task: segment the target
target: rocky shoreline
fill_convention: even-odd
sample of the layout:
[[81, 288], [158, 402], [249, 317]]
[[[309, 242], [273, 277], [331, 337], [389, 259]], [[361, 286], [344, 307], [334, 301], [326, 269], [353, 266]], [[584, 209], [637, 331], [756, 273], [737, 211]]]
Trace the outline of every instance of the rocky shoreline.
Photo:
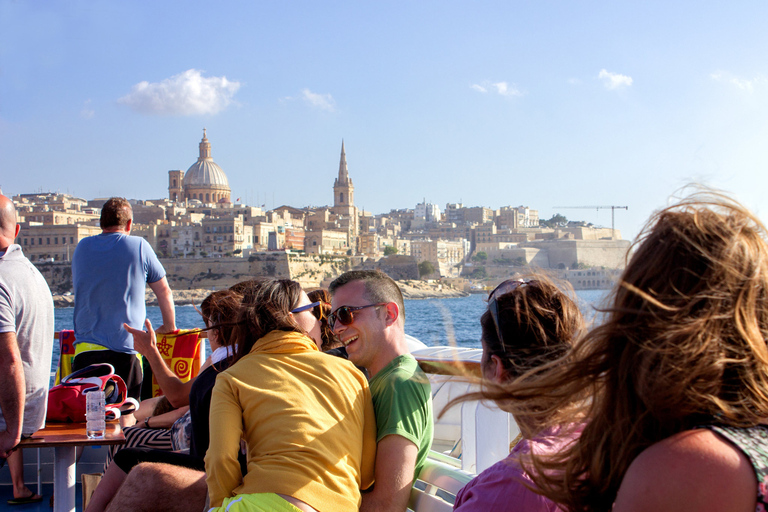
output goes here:
[[[455, 298], [468, 296], [467, 293], [436, 282], [428, 282], [413, 280], [397, 281], [405, 299]], [[191, 290], [173, 290], [175, 305], [199, 305], [212, 290], [206, 289], [193, 289]], [[59, 308], [74, 307], [74, 295], [69, 295], [53, 295], [54, 307]], [[157, 301], [153, 293], [147, 289], [147, 305], [156, 307]]]

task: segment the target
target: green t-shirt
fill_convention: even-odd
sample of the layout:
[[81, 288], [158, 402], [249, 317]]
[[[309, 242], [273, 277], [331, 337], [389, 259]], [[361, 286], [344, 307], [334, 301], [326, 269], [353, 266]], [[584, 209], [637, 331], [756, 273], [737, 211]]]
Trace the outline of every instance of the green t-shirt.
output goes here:
[[377, 422], [377, 442], [388, 435], [399, 435], [413, 442], [419, 448], [415, 468], [414, 480], [419, 473], [426, 459], [432, 443], [433, 423], [431, 388], [428, 378], [420, 368], [415, 358], [408, 353], [394, 359], [369, 382]]

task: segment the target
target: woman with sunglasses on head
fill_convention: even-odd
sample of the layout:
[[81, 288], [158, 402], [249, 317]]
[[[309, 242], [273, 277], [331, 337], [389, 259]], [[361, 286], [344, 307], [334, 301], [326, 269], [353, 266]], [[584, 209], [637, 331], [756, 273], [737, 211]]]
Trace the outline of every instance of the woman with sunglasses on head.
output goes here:
[[[547, 277], [540, 275], [531, 280], [513, 279], [502, 282], [489, 296], [487, 309], [481, 317], [483, 355], [481, 361], [482, 377], [493, 386], [503, 385], [567, 354], [572, 341], [583, 329], [583, 318], [576, 304]], [[561, 436], [558, 427], [541, 429], [537, 424], [515, 415], [522, 437], [507, 458], [484, 471], [463, 488], [457, 495], [454, 509], [463, 512], [501, 510], [514, 510], [530, 512], [551, 512], [559, 509], [556, 504], [531, 490], [532, 482], [521, 466], [521, 458], [532, 452], [543, 454], [556, 452], [575, 437], [576, 432]], [[482, 392], [460, 398], [461, 400], [482, 398]], [[497, 403], [503, 409], [508, 409], [502, 400]]]
[[[232, 512], [240, 510], [300, 510], [304, 511], [357, 509], [361, 502], [360, 489], [369, 487], [372, 482], [376, 442], [376, 427], [370, 393], [366, 380], [349, 361], [325, 355], [319, 352], [320, 324], [311, 310], [321, 305], [312, 303], [296, 282], [287, 280], [265, 281], [257, 292], [245, 298], [235, 330], [238, 349], [236, 364], [220, 375], [214, 389], [210, 416], [211, 429], [220, 433], [211, 443], [206, 458], [206, 474], [211, 507]], [[235, 456], [241, 437], [246, 440], [248, 473], [242, 478]]]
[[[766, 510], [768, 470], [768, 350], [768, 248], [766, 230], [760, 220], [735, 201], [717, 192], [700, 192], [654, 214], [640, 235], [632, 256], [615, 289], [604, 322], [575, 344], [572, 359], [534, 384], [512, 382], [504, 394], [516, 404], [534, 404], [521, 412], [531, 418], [540, 418], [549, 411], [558, 411], [549, 418], [556, 423], [583, 417], [585, 426], [579, 439], [555, 458], [532, 457], [535, 484], [549, 497], [571, 511], [656, 512], [748, 512]], [[534, 395], [549, 397], [548, 408], [537, 407]]]

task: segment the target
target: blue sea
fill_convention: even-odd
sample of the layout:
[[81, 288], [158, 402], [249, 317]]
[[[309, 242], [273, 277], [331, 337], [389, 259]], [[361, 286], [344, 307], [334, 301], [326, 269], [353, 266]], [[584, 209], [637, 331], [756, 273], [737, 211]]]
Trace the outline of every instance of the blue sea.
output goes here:
[[[406, 333], [420, 340], [428, 346], [453, 345], [470, 348], [480, 348], [480, 327], [479, 320], [486, 307], [485, 294], [473, 294], [466, 297], [456, 298], [413, 300], [405, 300], [406, 319], [405, 326]], [[594, 308], [607, 294], [608, 290], [584, 290], [576, 292], [581, 310], [586, 317], [591, 319], [594, 315]], [[182, 328], [204, 327], [200, 314], [191, 306], [176, 306], [176, 324]], [[55, 310], [55, 331], [73, 328], [73, 308], [60, 308]], [[161, 325], [162, 321], [159, 307], [147, 307], [147, 314], [154, 327]], [[58, 343], [55, 343], [52, 367], [54, 373], [58, 362], [59, 354]], [[211, 353], [206, 341], [206, 355]]]

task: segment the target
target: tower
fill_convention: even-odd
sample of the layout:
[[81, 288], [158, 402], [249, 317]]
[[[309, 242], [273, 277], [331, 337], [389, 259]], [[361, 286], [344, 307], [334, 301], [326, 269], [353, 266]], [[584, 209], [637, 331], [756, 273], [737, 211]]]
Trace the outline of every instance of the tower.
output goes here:
[[170, 170], [169, 172], [169, 186], [168, 184], [169, 200], [175, 202], [184, 201], [183, 186], [183, 179], [184, 173], [180, 170]]
[[351, 179], [349, 178], [345, 152], [344, 141], [342, 140], [341, 152], [338, 176], [334, 183], [334, 208], [353, 207], [354, 205], [354, 187]]
[[359, 222], [357, 209], [354, 205], [354, 187], [352, 181], [349, 177], [345, 151], [344, 142], [342, 139], [342, 144], [338, 176], [335, 180], [334, 185], [334, 205], [331, 210], [336, 217], [339, 224], [348, 234], [348, 244], [353, 254], [359, 251], [358, 246]]

